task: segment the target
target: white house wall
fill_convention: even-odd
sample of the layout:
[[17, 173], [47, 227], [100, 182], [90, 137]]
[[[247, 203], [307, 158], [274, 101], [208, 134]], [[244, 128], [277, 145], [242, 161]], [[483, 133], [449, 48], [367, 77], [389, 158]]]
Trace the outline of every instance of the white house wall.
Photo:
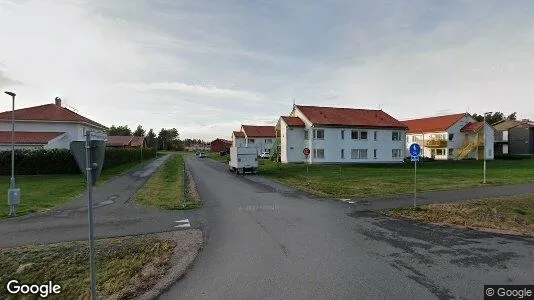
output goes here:
[[[264, 150], [270, 151], [274, 144], [275, 137], [269, 138], [271, 137], [249, 137], [247, 136], [245, 140], [245, 146], [248, 147], [256, 147], [257, 149], [258, 155], [260, 155]], [[254, 142], [250, 141], [254, 139]]]
[[233, 137], [232, 146], [235, 147], [245, 147], [246, 142], [244, 138], [235, 138], [235, 136]]
[[304, 142], [304, 128], [300, 127], [288, 127], [286, 123], [282, 119], [281, 123], [281, 161], [285, 163], [292, 162], [305, 162], [305, 157], [303, 153], [303, 150], [306, 146]]
[[[63, 122], [33, 122], [15, 121], [15, 131], [30, 132], [62, 132], [66, 133], [65, 137], [49, 145], [46, 145], [45, 148], [60, 148], [69, 149], [70, 141], [79, 140], [84, 140], [84, 135], [87, 130], [98, 131], [102, 131], [101, 129], [83, 124]], [[0, 131], [11, 131], [11, 122], [0, 122]], [[25, 146], [21, 148], [29, 149], [33, 147]]]

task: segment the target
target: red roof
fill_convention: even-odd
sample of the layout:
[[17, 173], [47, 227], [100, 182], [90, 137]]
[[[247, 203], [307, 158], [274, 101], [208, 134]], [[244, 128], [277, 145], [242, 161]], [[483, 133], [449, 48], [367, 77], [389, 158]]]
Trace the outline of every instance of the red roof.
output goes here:
[[281, 117], [288, 126], [303, 127], [305, 127], [305, 123], [298, 117], [288, 116], [283, 116]]
[[471, 122], [467, 124], [459, 131], [464, 132], [476, 132], [482, 127], [484, 122]]
[[131, 142], [131, 146], [134, 147], [140, 147], [144, 145], [145, 137], [133, 136]]
[[233, 131], [233, 135], [237, 138], [245, 138], [245, 136], [244, 132], [240, 131]]
[[463, 113], [460, 114], [456, 114], [448, 115], [426, 118], [416, 119], [403, 121], [408, 127], [408, 133], [438, 132], [447, 130], [467, 114]]
[[115, 147], [120, 146], [124, 146], [139, 147], [143, 145], [145, 139], [144, 137], [132, 136], [108, 136], [107, 139], [107, 146]]
[[309, 106], [295, 105], [305, 116], [311, 123], [318, 125], [343, 126], [377, 127], [384, 127], [407, 128], [404, 124], [381, 110], [354, 109], [350, 108], [321, 107], [315, 106]]
[[[14, 140], [15, 144], [20, 144], [45, 145], [51, 140], [65, 133], [63, 132], [26, 132], [16, 131], [14, 134]], [[11, 131], [0, 131], [0, 144], [11, 144]]]
[[250, 138], [251, 137], [276, 137], [276, 133], [275, 126], [262, 126], [246, 125], [242, 125], [243, 132], [245, 132], [246, 136]]
[[[96, 127], [105, 128], [105, 126], [80, 115], [64, 107], [53, 104], [48, 104], [26, 108], [15, 110], [15, 119], [19, 121], [55, 121], [66, 122], [87, 123]], [[0, 121], [11, 121], [11, 111], [8, 111], [0, 113]]]

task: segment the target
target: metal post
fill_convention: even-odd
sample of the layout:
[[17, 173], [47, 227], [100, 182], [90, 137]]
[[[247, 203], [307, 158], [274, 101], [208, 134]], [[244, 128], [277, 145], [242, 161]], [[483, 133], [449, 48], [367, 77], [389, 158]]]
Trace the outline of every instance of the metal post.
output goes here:
[[[484, 161], [483, 168], [483, 183], [486, 184], [486, 132], [485, 128], [486, 120], [486, 113], [484, 113], [483, 132], [483, 137], [484, 143], [483, 150], [484, 152], [483, 157]], [[477, 142], [478, 144], [478, 141]]]
[[91, 300], [96, 300], [96, 272], [95, 261], [94, 242], [93, 219], [93, 212], [92, 189], [92, 173], [90, 152], [91, 144], [90, 132], [88, 131], [86, 134], [86, 168], [87, 184], [88, 206], [89, 236], [90, 258], [90, 276]]
[[417, 193], [417, 161], [415, 161], [414, 176], [414, 209], [417, 205], [416, 206]]
[[307, 176], [307, 183], [309, 186], [309, 162], [306, 162]]
[[[14, 140], [15, 122], [15, 98], [16, 94], [12, 92], [4, 92], [7, 94], [11, 96], [12, 98], [12, 115], [11, 113], [12, 118], [11, 143], [11, 167], [10, 190], [9, 194], [10, 193], [9, 197], [11, 197], [11, 190], [16, 188], [15, 187], [15, 178], [14, 174], [15, 164], [15, 144]], [[9, 217], [13, 217], [16, 216], [16, 204], [10, 203], [10, 208]]]

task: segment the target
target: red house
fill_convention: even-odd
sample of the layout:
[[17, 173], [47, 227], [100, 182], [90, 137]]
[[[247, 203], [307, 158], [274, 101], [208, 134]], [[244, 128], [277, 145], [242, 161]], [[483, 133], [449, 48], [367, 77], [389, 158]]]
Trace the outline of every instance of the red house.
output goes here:
[[232, 142], [227, 140], [221, 139], [216, 139], [210, 143], [210, 148], [212, 152], [217, 152], [226, 151], [231, 147], [232, 143]]

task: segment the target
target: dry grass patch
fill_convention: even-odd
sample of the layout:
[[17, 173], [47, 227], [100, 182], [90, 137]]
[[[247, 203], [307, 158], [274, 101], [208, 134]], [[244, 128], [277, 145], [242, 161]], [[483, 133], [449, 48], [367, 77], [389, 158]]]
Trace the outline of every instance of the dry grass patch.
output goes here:
[[[97, 294], [99, 299], [134, 299], [148, 289], [155, 285], [170, 267], [173, 253], [176, 243], [168, 240], [161, 240], [154, 237], [126, 237], [100, 240], [96, 241], [97, 274]], [[4, 284], [10, 280], [15, 279], [22, 283], [43, 284], [50, 281], [61, 286], [61, 294], [53, 299], [75, 299], [87, 297], [89, 293], [89, 251], [87, 242], [69, 242], [65, 243], [0, 249], [0, 283]], [[0, 299], [20, 299], [7, 295], [6, 289], [0, 289]]]
[[472, 200], [461, 203], [441, 204], [435, 204], [427, 205], [415, 208], [409, 208], [395, 209], [384, 213], [390, 216], [405, 218], [423, 222], [450, 225], [456, 225], [477, 228], [483, 228], [498, 231], [512, 232], [529, 235], [534, 235], [534, 195], [525, 195], [521, 196], [496, 198], [490, 199]]

